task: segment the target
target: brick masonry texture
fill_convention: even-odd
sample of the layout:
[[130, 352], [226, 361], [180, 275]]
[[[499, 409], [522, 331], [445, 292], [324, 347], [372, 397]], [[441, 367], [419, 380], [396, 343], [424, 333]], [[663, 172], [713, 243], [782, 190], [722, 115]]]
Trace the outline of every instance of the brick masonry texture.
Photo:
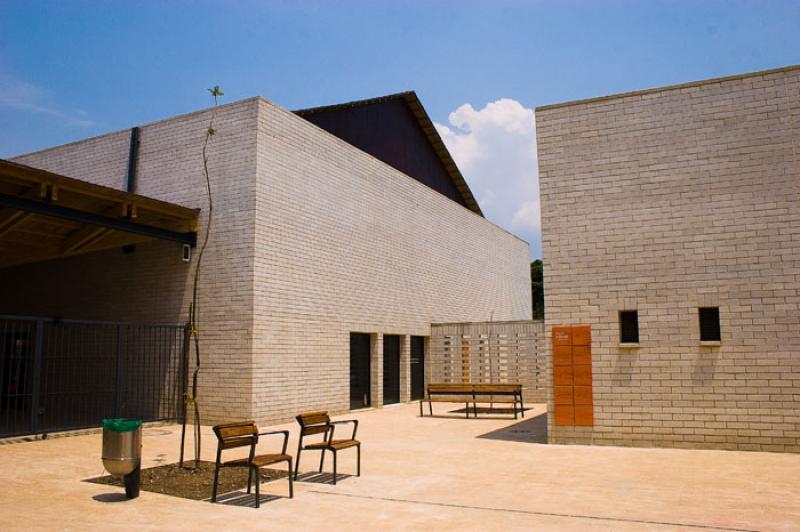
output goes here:
[[[594, 427], [548, 427], [551, 442], [800, 452], [800, 161], [800, 66], [779, 70], [536, 109], [546, 293], [546, 335], [558, 324], [588, 324], [592, 327]], [[706, 306], [719, 307], [722, 335], [719, 346], [701, 346], [697, 308]], [[638, 309], [640, 340], [638, 348], [620, 347], [618, 312]], [[550, 339], [542, 345], [551, 354]], [[552, 411], [552, 390], [547, 401]]]
[[409, 396], [408, 362], [409, 335], [430, 336], [430, 322], [487, 320], [494, 313], [495, 319], [531, 319], [528, 245], [449, 199], [321, 129], [264, 100], [259, 100], [258, 131], [254, 335], [253, 357], [256, 417], [285, 419], [304, 409], [325, 408], [338, 412], [349, 410], [349, 332], [374, 333], [372, 404], [381, 405], [382, 334], [401, 334], [401, 399]]
[[[200, 277], [200, 330], [204, 354], [200, 399], [205, 423], [249, 417], [263, 423], [286, 421], [301, 411], [321, 408], [340, 413], [349, 409], [349, 332], [365, 332], [373, 334], [373, 405], [381, 405], [382, 334], [401, 334], [401, 399], [408, 399], [408, 335], [429, 336], [431, 322], [497, 319], [518, 320], [531, 318], [527, 244], [447, 198], [289, 112], [259, 97], [220, 106], [210, 151], [210, 167], [214, 197], [214, 227]], [[187, 318], [191, 284], [197, 253], [189, 265], [180, 261], [180, 246], [167, 241], [140, 244], [132, 255], [113, 250], [0, 270], [0, 313], [98, 319], [181, 323]], [[199, 242], [207, 225], [201, 149], [210, 109], [141, 126], [137, 193], [201, 209]], [[130, 132], [126, 130], [18, 157], [14, 161], [120, 189], [125, 187]]]

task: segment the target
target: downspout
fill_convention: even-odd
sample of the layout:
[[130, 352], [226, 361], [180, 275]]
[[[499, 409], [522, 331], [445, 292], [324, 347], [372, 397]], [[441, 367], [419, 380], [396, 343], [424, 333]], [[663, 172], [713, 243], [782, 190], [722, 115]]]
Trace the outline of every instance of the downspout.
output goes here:
[[127, 177], [127, 182], [126, 191], [128, 192], [135, 193], [137, 188], [136, 175], [139, 144], [139, 127], [133, 127], [131, 130]]

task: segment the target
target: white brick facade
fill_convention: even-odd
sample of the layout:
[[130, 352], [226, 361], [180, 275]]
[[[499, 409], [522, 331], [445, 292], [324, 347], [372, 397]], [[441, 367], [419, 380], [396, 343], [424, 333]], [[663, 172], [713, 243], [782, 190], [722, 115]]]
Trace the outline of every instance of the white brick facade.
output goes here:
[[[592, 325], [594, 427], [549, 426], [550, 442], [788, 451], [800, 451], [800, 135], [800, 66], [772, 71], [546, 107], [536, 110], [541, 195], [547, 331], [559, 323]], [[700, 346], [697, 307], [719, 307], [722, 336], [720, 346]], [[640, 347], [620, 348], [618, 311], [639, 310]]]
[[[449, 199], [287, 111], [258, 97], [220, 107], [210, 157], [215, 204], [212, 238], [201, 275], [201, 335], [205, 357], [200, 399], [207, 422], [244, 418], [267, 422], [285, 421], [303, 410], [325, 408], [337, 413], [349, 409], [349, 332], [373, 333], [373, 404], [380, 405], [381, 334], [400, 334], [402, 363], [408, 365], [408, 335], [429, 336], [430, 322], [497, 319], [531, 319], [527, 244]], [[129, 255], [113, 250], [0, 271], [0, 285], [8, 295], [0, 303], [0, 313], [47, 315], [77, 318], [182, 322], [186, 319], [193, 266], [180, 262], [180, 245], [151, 241]], [[200, 150], [210, 111], [202, 111], [141, 127], [137, 193], [202, 209], [200, 241], [207, 221]], [[15, 161], [117, 188], [124, 188], [130, 133], [124, 131], [19, 157]], [[407, 397], [408, 371], [403, 365], [401, 397]]]

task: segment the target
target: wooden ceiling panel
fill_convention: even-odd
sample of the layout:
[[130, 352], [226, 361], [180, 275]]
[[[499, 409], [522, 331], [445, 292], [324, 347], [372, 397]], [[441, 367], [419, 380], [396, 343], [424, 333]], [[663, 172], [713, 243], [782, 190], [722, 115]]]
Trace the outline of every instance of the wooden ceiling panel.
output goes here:
[[0, 159], [0, 268], [47, 260], [100, 250], [117, 248], [154, 239], [170, 240], [195, 246], [198, 209], [193, 209], [93, 184]]

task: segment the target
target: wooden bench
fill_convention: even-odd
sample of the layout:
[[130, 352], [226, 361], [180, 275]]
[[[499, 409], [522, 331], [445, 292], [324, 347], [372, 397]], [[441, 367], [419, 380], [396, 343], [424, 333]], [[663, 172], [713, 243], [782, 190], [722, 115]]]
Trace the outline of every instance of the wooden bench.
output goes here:
[[[503, 403], [513, 405], [514, 419], [518, 419], [518, 412], [522, 412], [522, 417], [525, 418], [522, 391], [522, 386], [518, 384], [484, 383], [475, 384], [465, 383], [461, 384], [451, 383], [434, 383], [427, 386], [427, 399], [429, 405], [429, 414], [433, 416], [432, 403], [439, 402], [464, 403], [466, 416], [469, 417], [469, 403], [472, 403], [474, 415], [477, 419], [477, 402], [488, 403]], [[420, 416], [423, 416], [423, 404], [426, 400], [424, 396], [420, 401]]]

